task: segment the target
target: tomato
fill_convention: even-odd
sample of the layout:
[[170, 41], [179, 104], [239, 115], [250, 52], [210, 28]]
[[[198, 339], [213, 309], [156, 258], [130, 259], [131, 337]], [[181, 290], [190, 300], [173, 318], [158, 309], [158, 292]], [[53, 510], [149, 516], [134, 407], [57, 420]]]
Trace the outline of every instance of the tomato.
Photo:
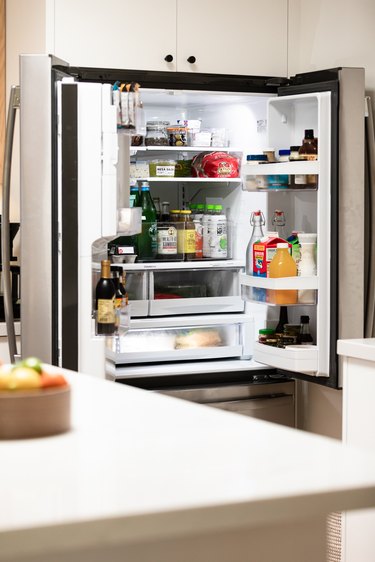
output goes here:
[[63, 375], [58, 373], [48, 373], [44, 371], [43, 371], [40, 377], [41, 381], [41, 385], [43, 388], [67, 386], [67, 382]]

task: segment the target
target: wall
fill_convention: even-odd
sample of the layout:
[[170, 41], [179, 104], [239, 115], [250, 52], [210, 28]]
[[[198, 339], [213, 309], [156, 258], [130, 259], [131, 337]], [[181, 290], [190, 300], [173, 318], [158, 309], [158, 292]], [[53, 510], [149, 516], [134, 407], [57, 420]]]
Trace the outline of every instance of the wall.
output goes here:
[[[289, 0], [288, 72], [289, 76], [299, 72], [342, 66], [366, 67], [366, 91], [375, 101], [375, 60], [374, 56], [375, 46], [375, 0], [315, 0]], [[298, 383], [299, 405], [298, 419], [299, 427], [307, 430], [337, 438], [341, 438], [342, 396], [341, 392], [306, 383]]]
[[[9, 99], [9, 94], [10, 86], [19, 84], [19, 54], [33, 53], [37, 54], [45, 52], [45, 8], [46, 0], [32, 0], [34, 9], [30, 10], [30, 0], [6, 0], [6, 88], [7, 106]], [[17, 115], [14, 139], [14, 146], [12, 160], [11, 206], [10, 211], [10, 217], [12, 221], [19, 221], [19, 115]], [[18, 253], [18, 242], [19, 234], [15, 241], [15, 252]]]

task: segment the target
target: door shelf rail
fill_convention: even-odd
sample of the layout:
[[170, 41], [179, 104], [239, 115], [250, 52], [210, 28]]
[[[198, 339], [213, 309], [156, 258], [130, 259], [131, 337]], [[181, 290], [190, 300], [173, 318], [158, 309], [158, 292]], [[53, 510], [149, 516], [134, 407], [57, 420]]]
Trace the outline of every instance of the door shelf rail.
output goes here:
[[256, 342], [254, 344], [254, 354], [253, 359], [258, 362], [277, 368], [293, 372], [306, 373], [313, 376], [317, 376], [318, 372], [318, 347], [314, 345], [293, 345], [283, 348], [279, 348]]
[[309, 161], [281, 162], [260, 164], [248, 165], [245, 163], [242, 170], [242, 174], [251, 176], [260, 175], [317, 175], [320, 171], [320, 164], [318, 160], [313, 161]]
[[240, 284], [244, 286], [276, 290], [282, 290], [286, 289], [291, 290], [318, 289], [318, 283], [319, 279], [318, 276], [308, 277], [301, 277], [297, 276], [293, 277], [273, 278], [268, 278], [248, 275], [241, 273], [240, 276]]

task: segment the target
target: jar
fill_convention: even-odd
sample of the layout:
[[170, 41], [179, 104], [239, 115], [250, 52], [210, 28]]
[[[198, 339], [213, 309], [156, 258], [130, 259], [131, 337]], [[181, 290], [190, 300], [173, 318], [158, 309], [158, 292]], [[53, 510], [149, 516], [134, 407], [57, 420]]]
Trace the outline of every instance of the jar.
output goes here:
[[269, 162], [276, 162], [275, 151], [275, 149], [273, 148], [267, 148], [263, 150], [263, 154], [266, 155], [268, 163]]
[[[247, 190], [266, 189], [268, 186], [268, 179], [267, 175], [259, 175], [251, 174], [251, 168], [245, 175], [245, 184]], [[246, 165], [249, 166], [267, 163], [267, 156], [264, 154], [251, 154], [246, 156]]]
[[168, 141], [170, 146], [187, 146], [187, 127], [179, 125], [175, 125], [167, 128]]
[[265, 329], [260, 329], [259, 331], [258, 338], [258, 342], [260, 343], [267, 344], [267, 342], [269, 338], [274, 339], [275, 335], [275, 330], [267, 328]]
[[169, 125], [169, 121], [148, 121], [146, 125], [146, 129], [145, 146], [168, 146], [168, 139], [166, 127]]
[[176, 162], [173, 160], [152, 160], [149, 164], [149, 171], [150, 177], [174, 177], [175, 173]]

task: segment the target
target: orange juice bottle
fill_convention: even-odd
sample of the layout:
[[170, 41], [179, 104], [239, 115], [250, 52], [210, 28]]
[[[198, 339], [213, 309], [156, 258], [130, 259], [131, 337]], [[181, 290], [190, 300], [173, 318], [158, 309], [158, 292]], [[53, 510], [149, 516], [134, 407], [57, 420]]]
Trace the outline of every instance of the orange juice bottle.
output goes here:
[[[289, 243], [278, 243], [277, 246], [276, 252], [269, 266], [269, 278], [292, 277], [297, 276], [297, 268], [296, 263], [290, 254], [289, 249]], [[267, 301], [280, 305], [297, 304], [297, 290], [267, 290]]]

